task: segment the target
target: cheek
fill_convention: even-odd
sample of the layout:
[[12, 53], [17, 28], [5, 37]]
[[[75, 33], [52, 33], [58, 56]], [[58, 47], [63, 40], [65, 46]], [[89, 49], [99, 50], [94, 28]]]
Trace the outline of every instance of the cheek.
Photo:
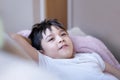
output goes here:
[[72, 44], [72, 42], [70, 38], [69, 37], [65, 40], [69, 43]]
[[43, 50], [47, 52], [51, 51], [56, 50], [57, 46], [53, 43], [49, 43], [51, 44], [44, 44], [43, 46]]
[[70, 38], [66, 41], [68, 41], [68, 43], [71, 47], [73, 50], [73, 44]]
[[43, 51], [44, 49], [44, 54], [50, 57], [55, 57], [56, 55], [57, 52], [58, 54], [57, 50], [57, 46], [56, 46], [52, 44], [47, 44], [46, 47], [44, 47]]

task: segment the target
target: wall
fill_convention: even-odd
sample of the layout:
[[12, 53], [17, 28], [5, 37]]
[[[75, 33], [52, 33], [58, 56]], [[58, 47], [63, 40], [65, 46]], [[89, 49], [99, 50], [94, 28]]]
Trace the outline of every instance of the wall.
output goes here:
[[120, 0], [73, 0], [72, 5], [72, 18], [73, 24], [71, 25], [76, 26], [78, 26], [85, 32], [90, 35], [92, 35], [102, 40], [106, 45], [112, 52], [119, 61], [120, 61]]
[[34, 22], [33, 13], [33, 1], [31, 0], [0, 0], [0, 15], [2, 18], [4, 25], [5, 31], [9, 33], [13, 32], [17, 32], [24, 29], [31, 29], [31, 25], [32, 26]]

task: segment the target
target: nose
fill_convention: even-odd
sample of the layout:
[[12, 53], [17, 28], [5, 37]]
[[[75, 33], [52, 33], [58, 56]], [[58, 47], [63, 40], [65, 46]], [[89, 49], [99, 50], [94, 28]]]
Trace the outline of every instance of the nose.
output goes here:
[[64, 40], [61, 36], [57, 36], [57, 39], [58, 43], [64, 42]]

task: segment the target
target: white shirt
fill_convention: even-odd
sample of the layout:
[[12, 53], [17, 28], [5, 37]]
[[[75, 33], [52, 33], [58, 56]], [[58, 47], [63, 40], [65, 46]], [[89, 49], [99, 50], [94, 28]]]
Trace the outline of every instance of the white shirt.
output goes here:
[[104, 62], [100, 56], [96, 53], [78, 53], [80, 54], [75, 54], [75, 57], [70, 59], [54, 59], [44, 55], [40, 54], [40, 65], [41, 65], [46, 69], [58, 77], [62, 80], [119, 80], [112, 75], [105, 73], [103, 73], [104, 69], [105, 69], [105, 65]]

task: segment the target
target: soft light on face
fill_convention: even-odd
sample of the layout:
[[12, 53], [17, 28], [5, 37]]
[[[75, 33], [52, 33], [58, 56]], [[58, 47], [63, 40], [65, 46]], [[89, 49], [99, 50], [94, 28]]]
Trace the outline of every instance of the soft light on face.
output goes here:
[[42, 36], [43, 34], [43, 38], [41, 42], [43, 50], [43, 54], [44, 54], [50, 57], [59, 59], [64, 58], [62, 59], [69, 58], [73, 57], [73, 45], [71, 39], [69, 37], [68, 33], [62, 29], [54, 27], [55, 26], [51, 26], [51, 30], [52, 28], [51, 32], [49, 29], [46, 29], [46, 34], [43, 33]]

